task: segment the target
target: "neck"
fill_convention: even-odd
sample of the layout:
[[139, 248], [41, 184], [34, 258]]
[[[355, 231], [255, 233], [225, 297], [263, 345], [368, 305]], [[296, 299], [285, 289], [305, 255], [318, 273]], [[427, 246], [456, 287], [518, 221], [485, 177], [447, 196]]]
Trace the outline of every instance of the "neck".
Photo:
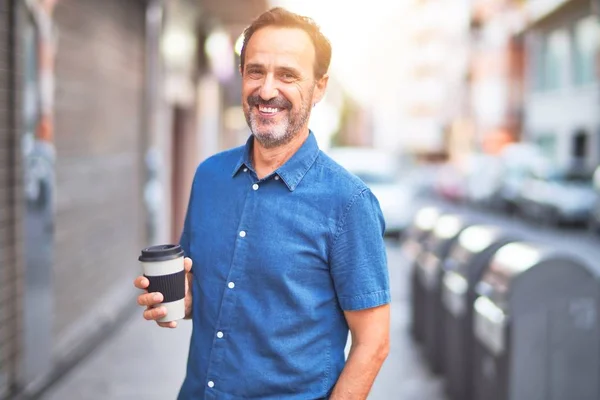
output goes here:
[[264, 148], [254, 137], [252, 154], [253, 166], [259, 179], [269, 175], [278, 168], [287, 162], [296, 152], [300, 148], [307, 138], [310, 130], [306, 129], [293, 136], [295, 137], [289, 142], [280, 146], [272, 148]]

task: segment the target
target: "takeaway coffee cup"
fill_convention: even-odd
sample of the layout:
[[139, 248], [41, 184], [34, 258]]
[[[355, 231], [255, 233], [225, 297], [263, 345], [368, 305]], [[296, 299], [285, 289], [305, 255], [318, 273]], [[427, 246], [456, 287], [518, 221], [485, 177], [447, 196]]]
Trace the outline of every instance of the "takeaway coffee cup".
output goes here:
[[166, 316], [157, 320], [159, 322], [169, 322], [185, 318], [185, 303], [184, 305], [185, 288], [184, 252], [179, 245], [168, 244], [166, 245], [158, 245], [149, 247], [142, 250], [139, 259], [142, 265], [143, 273], [150, 283], [148, 289], [148, 293], [161, 292], [164, 298], [163, 302], [155, 306], [164, 306], [167, 312]]

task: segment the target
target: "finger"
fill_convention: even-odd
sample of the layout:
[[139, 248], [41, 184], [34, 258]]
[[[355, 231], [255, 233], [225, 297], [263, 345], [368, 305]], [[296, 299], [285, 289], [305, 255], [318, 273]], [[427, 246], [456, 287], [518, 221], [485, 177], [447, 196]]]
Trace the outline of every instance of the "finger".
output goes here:
[[149, 281], [146, 277], [142, 276], [138, 276], [134, 281], [134, 286], [138, 288], [139, 289], [147, 289], [149, 285]]
[[184, 268], [186, 272], [190, 272], [193, 264], [193, 262], [191, 258], [186, 257], [185, 259], [184, 257]]
[[165, 328], [170, 328], [172, 329], [177, 327], [177, 323], [176, 321], [173, 321], [169, 322], [161, 323], [163, 322], [157, 322], [158, 325]]
[[139, 305], [144, 306], [153, 306], [162, 302], [164, 298], [162, 294], [158, 292], [153, 292], [155, 293], [150, 293], [139, 295], [137, 300]]
[[146, 309], [146, 311], [144, 311], [143, 315], [146, 320], [156, 320], [163, 317], [167, 314], [166, 308], [161, 306], [162, 307], [150, 308]]

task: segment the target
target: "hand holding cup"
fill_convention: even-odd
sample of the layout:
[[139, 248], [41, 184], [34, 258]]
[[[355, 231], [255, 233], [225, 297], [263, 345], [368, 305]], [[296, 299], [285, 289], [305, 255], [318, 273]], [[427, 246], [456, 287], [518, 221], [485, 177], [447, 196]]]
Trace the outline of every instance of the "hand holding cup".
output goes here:
[[193, 261], [189, 258], [184, 258], [182, 248], [178, 245], [160, 245], [144, 249], [139, 259], [142, 263], [143, 275], [136, 278], [133, 286], [146, 291], [137, 298], [138, 304], [147, 307], [142, 316], [147, 320], [155, 320], [159, 326], [173, 328], [177, 327], [177, 320], [191, 317], [192, 296], [191, 291], [192, 276], [191, 269]]

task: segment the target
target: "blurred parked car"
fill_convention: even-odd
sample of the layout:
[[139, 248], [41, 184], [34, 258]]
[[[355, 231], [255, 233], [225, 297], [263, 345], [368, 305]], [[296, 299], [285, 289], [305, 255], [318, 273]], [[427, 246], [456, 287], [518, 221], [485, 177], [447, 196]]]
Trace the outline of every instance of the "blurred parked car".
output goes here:
[[592, 184], [592, 175], [583, 170], [562, 171], [554, 166], [547, 165], [533, 170], [531, 175], [526, 179], [517, 203], [520, 214], [538, 222], [551, 225], [557, 225], [561, 223], [587, 223], [592, 212], [597, 196]]
[[495, 197], [499, 191], [502, 180], [503, 165], [500, 158], [489, 154], [473, 154], [467, 158], [464, 164], [465, 180], [466, 198], [470, 203], [483, 206], [492, 207], [496, 202]]
[[434, 185], [434, 190], [437, 195], [446, 200], [454, 202], [461, 202], [465, 200], [467, 195], [467, 182], [463, 171], [458, 166], [451, 163], [447, 163], [440, 166]]
[[511, 213], [517, 211], [517, 202], [521, 193], [523, 192], [523, 186], [528, 178], [532, 175], [532, 170], [545, 163], [546, 161], [540, 150], [536, 145], [529, 143], [513, 143], [505, 147], [502, 151], [499, 156], [502, 167], [501, 176], [496, 195], [494, 197], [494, 206], [504, 211]]
[[440, 169], [439, 165], [431, 163], [419, 163], [417, 162], [413, 164], [401, 167], [401, 171], [402, 181], [407, 184], [413, 189], [416, 196], [425, 198], [433, 196], [435, 194], [434, 190], [436, 182]]
[[394, 155], [374, 149], [355, 147], [338, 147], [328, 150], [328, 155], [350, 172], [357, 176], [368, 186], [379, 201], [384, 217], [386, 225], [386, 234], [399, 236], [404, 229], [410, 224], [413, 216], [415, 190], [409, 183], [401, 178], [399, 167], [399, 161]]

